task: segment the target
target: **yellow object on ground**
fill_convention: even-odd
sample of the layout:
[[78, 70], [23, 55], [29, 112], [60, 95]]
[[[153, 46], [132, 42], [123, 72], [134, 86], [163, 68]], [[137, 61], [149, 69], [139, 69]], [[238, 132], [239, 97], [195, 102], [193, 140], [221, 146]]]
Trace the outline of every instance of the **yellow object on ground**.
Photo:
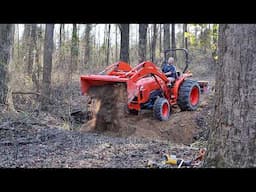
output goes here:
[[165, 154], [167, 161], [166, 159], [165, 164], [168, 164], [177, 165], [177, 159], [175, 158], [170, 157], [167, 153], [166, 156]]

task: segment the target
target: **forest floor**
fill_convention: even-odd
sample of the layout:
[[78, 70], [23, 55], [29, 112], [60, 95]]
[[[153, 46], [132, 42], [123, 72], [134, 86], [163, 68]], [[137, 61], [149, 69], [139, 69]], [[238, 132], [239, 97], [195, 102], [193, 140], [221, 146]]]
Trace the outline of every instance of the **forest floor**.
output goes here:
[[[213, 93], [211, 89], [209, 93], [201, 95], [201, 101], [198, 110], [181, 112], [178, 107], [174, 108], [170, 120], [161, 122], [154, 118], [151, 111], [146, 111], [136, 116], [131, 116], [127, 117], [127, 121], [132, 128], [125, 132], [123, 131], [119, 135], [112, 132], [105, 132], [101, 130], [93, 131], [88, 129], [88, 122], [80, 121], [76, 119], [71, 119], [73, 128], [69, 131], [70, 121], [62, 117], [54, 115], [54, 112], [50, 113], [39, 112], [35, 110], [31, 113], [26, 114], [20, 113], [16, 115], [10, 115], [6, 113], [2, 113], [0, 117], [0, 167], [8, 167], [13, 168], [17, 167], [28, 168], [127, 168], [146, 168], [149, 161], [158, 162], [162, 161], [162, 152], [175, 155], [179, 158], [186, 160], [190, 160], [198, 154], [198, 149], [207, 146], [209, 128], [207, 123], [212, 111]], [[72, 108], [76, 109], [83, 108], [84, 96], [77, 96], [72, 103]], [[210, 88], [214, 82], [212, 79], [205, 79], [210, 81]], [[175, 165], [166, 165], [163, 167], [178, 167]], [[125, 121], [121, 123], [127, 124]]]

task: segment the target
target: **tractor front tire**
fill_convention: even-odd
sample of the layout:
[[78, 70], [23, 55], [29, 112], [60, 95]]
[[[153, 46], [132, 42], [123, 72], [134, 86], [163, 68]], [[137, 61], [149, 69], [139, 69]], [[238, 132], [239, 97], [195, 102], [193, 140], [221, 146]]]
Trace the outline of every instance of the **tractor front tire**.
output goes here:
[[167, 100], [167, 99], [159, 97], [155, 102], [153, 107], [153, 111], [154, 115], [158, 120], [163, 121], [167, 121], [169, 119], [171, 111], [171, 107], [168, 101]]
[[129, 114], [136, 115], [140, 114], [139, 113], [139, 111], [138, 110], [130, 109], [129, 110]]
[[179, 106], [182, 111], [193, 111], [197, 109], [199, 104], [200, 98], [200, 87], [197, 81], [186, 79], [182, 84], [179, 89], [178, 99], [177, 102]]

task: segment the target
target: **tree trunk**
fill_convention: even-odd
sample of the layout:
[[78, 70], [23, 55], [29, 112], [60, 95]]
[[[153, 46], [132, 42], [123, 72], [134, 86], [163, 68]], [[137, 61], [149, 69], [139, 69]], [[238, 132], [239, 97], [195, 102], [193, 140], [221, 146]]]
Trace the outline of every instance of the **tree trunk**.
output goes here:
[[61, 56], [62, 58], [62, 60], [64, 63], [62, 63], [62, 66], [64, 66], [64, 64], [66, 60], [65, 48], [66, 38], [67, 40], [66, 36], [67, 34], [65, 30], [65, 24], [63, 24], [63, 28], [62, 33], [63, 33], [62, 36], [62, 51], [63, 51]]
[[31, 24], [31, 29], [28, 40], [27, 44], [28, 46], [27, 63], [27, 75], [30, 76], [32, 75], [33, 67], [33, 57], [36, 46], [36, 26], [37, 28], [36, 24]]
[[41, 99], [41, 109], [43, 110], [47, 110], [48, 108], [49, 100], [51, 92], [51, 81], [52, 63], [53, 44], [54, 25], [55, 24], [46, 24], [45, 36], [44, 45], [44, 56], [43, 75], [42, 89], [41, 94], [42, 94]]
[[115, 50], [115, 59], [117, 62], [118, 58], [118, 47], [117, 36], [118, 30], [117, 32], [118, 25], [115, 25], [115, 45], [116, 43]]
[[[94, 33], [93, 38], [93, 50], [95, 50], [96, 50], [96, 36]], [[94, 51], [93, 54], [93, 63], [96, 64], [97, 63], [96, 60], [96, 52]]]
[[146, 50], [145, 61], [147, 57], [148, 58], [151, 58], [152, 56], [152, 39], [153, 33], [152, 35], [153, 31], [152, 33], [153, 29], [152, 31], [152, 24], [150, 29], [150, 26], [149, 24], [146, 36], [147, 41], [146, 46]]
[[106, 54], [106, 65], [108, 66], [109, 65], [109, 61], [110, 47], [110, 36], [111, 24], [108, 24], [107, 38], [106, 41], [107, 45]]
[[[212, 48], [212, 56], [214, 63], [214, 67], [217, 63], [217, 46], [218, 30], [218, 24], [213, 24], [212, 35], [212, 41], [213, 39]], [[213, 67], [212, 68], [213, 70]]]
[[71, 55], [71, 65], [68, 73], [72, 73], [71, 74], [75, 71], [77, 71], [78, 63], [78, 56], [79, 52], [78, 45], [78, 39], [77, 28], [77, 24], [73, 24], [72, 36]]
[[90, 51], [91, 47], [90, 42], [91, 44], [90, 38], [90, 34], [92, 27], [92, 25], [90, 24], [86, 24], [85, 33], [85, 48], [84, 63], [85, 65], [89, 65], [87, 64], [90, 63]]
[[169, 49], [170, 49], [170, 25], [168, 24], [164, 24], [164, 50]]
[[197, 25], [199, 24], [194, 24], [195, 29], [194, 32], [195, 39], [194, 44], [195, 48], [198, 44], [198, 34], [197, 36], [198, 32], [198, 26]]
[[37, 40], [35, 60], [35, 65], [34, 72], [32, 76], [32, 79], [36, 88], [36, 92], [39, 92], [40, 90], [40, 78], [42, 74], [42, 61], [41, 57], [43, 50], [44, 39], [43, 36], [42, 23], [38, 29], [37, 27]]
[[59, 33], [59, 50], [61, 50], [62, 44], [62, 33], [64, 25], [65, 24], [60, 24]]
[[29, 52], [30, 44], [31, 30], [32, 24], [25, 24], [24, 26], [24, 30], [22, 40], [22, 50], [23, 60], [24, 70], [24, 74], [28, 75], [30, 74], [29, 71]]
[[218, 43], [219, 53], [219, 63], [217, 64], [216, 85], [215, 105], [213, 117], [211, 123], [211, 127], [208, 147], [208, 151], [205, 162], [205, 167], [256, 167], [256, 98], [256, 29], [256, 24], [220, 24], [219, 29], [219, 39]]
[[63, 53], [64, 55], [63, 50], [63, 44], [64, 40], [65, 32], [64, 24], [60, 24], [59, 39], [59, 60], [58, 67], [64, 66], [63, 65]]
[[157, 25], [155, 24], [153, 24], [153, 31], [152, 42], [151, 47], [152, 45], [151, 51], [152, 51], [151, 56], [151, 60], [154, 64], [155, 62], [155, 54], [156, 48], [157, 34]]
[[[169, 49], [170, 49], [170, 24], [164, 24], [164, 50]], [[171, 54], [169, 53], [167, 54], [168, 58]]]
[[121, 24], [119, 25], [121, 36], [121, 41], [120, 45], [121, 43], [120, 50], [120, 60], [123, 61], [130, 63], [129, 62], [129, 24]]
[[105, 24], [104, 35], [104, 41], [101, 47], [101, 49], [103, 53], [102, 65], [105, 67], [106, 65], [107, 67], [106, 59], [107, 61], [107, 36], [108, 24]]
[[34, 66], [36, 63], [37, 41], [37, 24], [32, 24], [30, 44], [29, 53], [29, 58], [28, 69], [29, 73], [32, 78], [33, 86], [37, 88], [39, 87], [38, 82], [36, 78], [36, 72], [34, 68]]
[[210, 33], [209, 29], [208, 29], [206, 24], [202, 24], [201, 26], [200, 39], [200, 46], [203, 52], [203, 54], [206, 54], [206, 49], [209, 44], [210, 44], [208, 40], [209, 38], [209, 33], [210, 35], [209, 31]]
[[163, 25], [159, 24], [159, 35], [160, 33], [159, 40], [159, 51], [161, 57], [162, 47], [162, 26]]
[[194, 24], [195, 30], [194, 28], [194, 32], [195, 40], [197, 40], [197, 35], [198, 31], [197, 24]]
[[139, 54], [139, 63], [140, 63], [144, 61], [145, 61], [146, 57], [146, 53], [147, 37], [147, 30], [148, 24], [139, 24], [139, 52], [138, 50]]
[[96, 45], [97, 49], [96, 49], [98, 53], [96, 56], [97, 61], [96, 64], [98, 66], [102, 66], [102, 62], [103, 64], [102, 59], [103, 61], [102, 57], [101, 44], [101, 36], [102, 34], [100, 30], [99, 29], [97, 34], [96, 41]]
[[11, 66], [13, 58], [13, 52], [14, 32], [14, 24], [0, 24], [0, 104], [3, 104], [7, 106], [7, 110], [11, 111], [15, 111], [13, 104], [12, 98], [11, 81], [11, 75], [10, 70], [11, 72]]
[[20, 32], [19, 28], [20, 24], [16, 24], [15, 29], [17, 32], [17, 38], [18, 36], [17, 41], [17, 56], [16, 60], [19, 61], [21, 60], [19, 60], [20, 58], [20, 41], [19, 36]]
[[[175, 33], [175, 24], [172, 24], [171, 27], [172, 31], [171, 29], [171, 34], [172, 38], [171, 39], [172, 49], [175, 49], [176, 48]], [[172, 53], [172, 58], [173, 56], [176, 61], [176, 53], [174, 50]]]
[[184, 24], [183, 27], [183, 47], [187, 49], [188, 49], [188, 45], [187, 36], [187, 24]]

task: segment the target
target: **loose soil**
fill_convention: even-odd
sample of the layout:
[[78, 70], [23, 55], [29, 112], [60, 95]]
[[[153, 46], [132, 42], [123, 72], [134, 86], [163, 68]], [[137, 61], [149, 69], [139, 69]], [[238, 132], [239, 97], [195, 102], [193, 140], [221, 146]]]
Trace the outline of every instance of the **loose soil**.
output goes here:
[[114, 84], [112, 85], [107, 85], [91, 88], [89, 94], [91, 99], [89, 100], [91, 115], [90, 120], [81, 127], [81, 131], [86, 132], [101, 132], [106, 135], [126, 137], [135, 137], [165, 140], [175, 143], [190, 144], [194, 141], [199, 130], [197, 117], [203, 107], [207, 105], [206, 96], [201, 94], [201, 102], [198, 111], [181, 111], [178, 106], [173, 106], [171, 116], [168, 121], [160, 121], [153, 116], [153, 110], [142, 110], [140, 114], [136, 115], [129, 114], [127, 108], [127, 93], [125, 84]]

